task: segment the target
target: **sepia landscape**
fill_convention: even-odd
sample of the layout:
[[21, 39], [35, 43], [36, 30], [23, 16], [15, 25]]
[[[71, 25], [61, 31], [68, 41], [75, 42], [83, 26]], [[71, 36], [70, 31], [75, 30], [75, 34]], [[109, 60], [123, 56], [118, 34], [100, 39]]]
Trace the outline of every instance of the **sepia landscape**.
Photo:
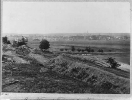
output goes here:
[[79, 93], [112, 94], [130, 94], [130, 34], [123, 34], [107, 35], [109, 34], [89, 35], [84, 34], [82, 35], [74, 34], [70, 36], [64, 35], [54, 35], [56, 34], [50, 35], [28, 35], [12, 35], [3, 37], [2, 52], [2, 92], [38, 93]]
[[130, 40], [130, 3], [124, 2], [116, 2], [112, 3], [106, 2], [52, 2], [25, 2], [27, 1], [19, 2], [3, 2], [2, 15], [2, 32], [1, 36], [2, 40], [1, 46], [2, 56], [2, 93], [43, 93], [66, 94], [130, 94]]

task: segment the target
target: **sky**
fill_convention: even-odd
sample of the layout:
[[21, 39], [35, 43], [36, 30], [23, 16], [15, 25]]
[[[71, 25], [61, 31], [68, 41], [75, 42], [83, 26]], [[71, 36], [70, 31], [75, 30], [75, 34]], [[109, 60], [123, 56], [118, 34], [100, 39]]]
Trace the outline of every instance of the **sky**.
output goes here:
[[2, 34], [40, 34], [61, 33], [68, 33], [66, 34], [75, 33], [87, 33], [85, 32], [92, 33], [130, 33], [130, 4], [127, 2], [3, 2], [2, 19]]

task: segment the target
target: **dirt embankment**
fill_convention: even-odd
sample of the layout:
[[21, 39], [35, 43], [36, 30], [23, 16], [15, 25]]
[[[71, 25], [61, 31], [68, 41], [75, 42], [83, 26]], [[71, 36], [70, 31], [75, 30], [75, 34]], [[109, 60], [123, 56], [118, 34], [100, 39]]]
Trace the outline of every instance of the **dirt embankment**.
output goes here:
[[35, 59], [40, 63], [44, 65], [47, 61], [48, 59], [43, 57], [42, 55], [30, 53], [28, 56]]
[[[39, 93], [98, 93], [105, 94], [107, 93], [112, 94], [117, 93], [122, 94], [126, 94], [130, 93], [130, 82], [129, 78], [124, 78], [107, 71], [104, 70], [99, 67], [93, 67], [90, 63], [90, 66], [88, 63], [84, 63], [78, 59], [78, 60], [68, 56], [62, 55], [52, 58], [52, 55], [50, 59], [50, 57], [45, 58], [45, 57], [39, 54], [35, 54], [31, 52], [26, 52], [21, 50], [26, 50], [24, 46], [24, 49], [20, 50], [18, 47], [18, 52], [6, 51], [4, 55], [11, 57], [11, 60], [15, 58], [15, 62], [13, 62], [9, 64], [3, 63], [2, 74], [3, 80], [2, 78], [2, 82], [3, 88], [2, 86], [2, 91], [7, 92], [21, 92], [34, 93], [32, 92]], [[5, 62], [9, 62], [10, 61], [6, 61], [4, 58]], [[25, 53], [27, 54], [22, 54]], [[20, 63], [23, 62], [25, 63]]]
[[112, 73], [106, 71], [96, 67], [90, 66], [90, 65], [79, 62], [72, 61], [71, 59], [64, 58], [66, 57], [62, 55], [63, 56], [57, 56], [59, 57], [55, 58], [49, 62], [48, 69], [50, 69], [52, 71], [62, 75], [72, 77], [70, 78], [76, 79], [85, 83], [91, 87], [90, 90], [91, 93], [130, 93], [130, 80], [126, 78], [121, 77]]
[[[3, 50], [2, 59], [3, 63], [9, 63], [9, 62], [13, 63], [17, 63], [20, 64], [18, 63], [25, 64], [29, 64], [30, 62], [20, 57], [20, 54], [24, 56], [28, 53], [26, 53], [24, 52], [28, 49], [23, 50], [21, 49], [25, 46], [21, 47], [20, 47], [16, 49], [11, 46], [7, 45], [9, 46], [7, 46], [8, 48], [5, 49], [7, 50]], [[11, 48], [9, 49], [8, 50], [9, 47]], [[20, 53], [23, 52], [23, 54]]]

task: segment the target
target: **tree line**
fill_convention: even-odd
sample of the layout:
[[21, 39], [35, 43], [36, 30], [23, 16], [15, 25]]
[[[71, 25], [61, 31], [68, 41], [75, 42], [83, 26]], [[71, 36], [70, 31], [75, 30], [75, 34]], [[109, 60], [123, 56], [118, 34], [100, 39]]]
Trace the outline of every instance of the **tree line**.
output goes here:
[[[71, 50], [72, 52], [76, 51], [81, 52], [86, 52], [90, 53], [91, 51], [91, 53], [96, 51], [90, 47], [86, 47], [85, 49], [77, 48], [76, 50], [75, 46], [71, 46], [71, 49], [64, 48], [60, 48], [60, 51], [66, 51]], [[103, 49], [99, 49], [97, 52], [103, 53], [104, 52]]]

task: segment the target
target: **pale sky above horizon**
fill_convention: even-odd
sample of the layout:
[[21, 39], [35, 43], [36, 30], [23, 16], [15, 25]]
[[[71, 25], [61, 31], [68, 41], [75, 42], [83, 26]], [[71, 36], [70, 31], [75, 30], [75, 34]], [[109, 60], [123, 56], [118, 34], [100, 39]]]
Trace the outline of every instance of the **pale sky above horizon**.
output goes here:
[[3, 3], [2, 22], [2, 34], [13, 34], [11, 33], [20, 34], [33, 34], [38, 33], [42, 34], [51, 33], [84, 33], [88, 31], [90, 33], [130, 33], [130, 4], [127, 2], [5, 2]]

